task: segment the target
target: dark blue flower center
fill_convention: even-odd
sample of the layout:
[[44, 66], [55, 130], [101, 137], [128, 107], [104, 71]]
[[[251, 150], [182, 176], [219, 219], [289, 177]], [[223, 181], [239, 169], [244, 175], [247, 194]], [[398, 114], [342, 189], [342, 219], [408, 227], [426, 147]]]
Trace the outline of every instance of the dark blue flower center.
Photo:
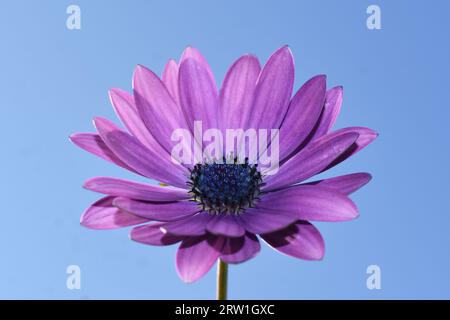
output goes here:
[[238, 163], [236, 157], [232, 163], [227, 163], [224, 161], [220, 163], [215, 162], [211, 163], [197, 164], [191, 171], [189, 184], [191, 188], [190, 192], [194, 200], [200, 204], [203, 210], [213, 214], [240, 214], [247, 208], [253, 206], [258, 197], [262, 183], [262, 177], [257, 168], [257, 164], [249, 164], [248, 159], [243, 163]]

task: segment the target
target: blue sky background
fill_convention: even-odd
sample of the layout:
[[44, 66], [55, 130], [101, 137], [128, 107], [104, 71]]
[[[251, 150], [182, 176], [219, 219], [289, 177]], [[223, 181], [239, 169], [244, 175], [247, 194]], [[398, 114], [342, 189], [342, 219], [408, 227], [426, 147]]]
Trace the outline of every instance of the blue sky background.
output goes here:
[[[178, 279], [174, 265], [175, 246], [163, 248], [149, 247], [128, 240], [128, 230], [92, 231], [79, 226], [79, 215], [98, 195], [80, 188], [83, 180], [99, 175], [133, 178], [130, 174], [76, 148], [66, 139], [72, 132], [92, 130], [91, 119], [98, 114], [115, 120], [106, 91], [113, 86], [130, 90], [133, 67], [139, 62], [160, 73], [168, 57], [178, 58], [185, 46], [192, 45], [200, 49], [210, 62], [217, 79], [222, 79], [228, 66], [242, 53], [252, 52], [265, 61], [272, 51], [289, 43], [296, 60], [296, 88], [313, 75], [323, 73], [328, 75], [329, 86], [341, 84], [345, 89], [343, 109], [336, 126], [364, 125], [377, 130], [381, 135], [372, 145], [326, 175], [368, 171], [375, 177], [372, 182], [353, 196], [360, 209], [361, 217], [353, 222], [318, 225], [326, 241], [326, 256], [322, 262], [307, 262], [280, 255], [265, 246], [259, 256], [247, 263], [231, 267], [229, 296], [236, 299], [383, 298], [450, 298], [450, 218], [449, 205], [450, 157], [448, 128], [450, 55], [448, 15], [450, 4], [446, 1], [198, 1], [2, 1], [0, 5], [0, 68], [1, 170], [0, 298], [127, 299], [214, 298], [215, 270], [196, 283], [187, 286]], [[366, 7], [374, 3], [380, 5], [382, 12], [382, 30], [369, 31], [366, 27]], [[72, 263], [81, 266], [82, 290], [67, 290], [65, 268]], [[66, 7], [73, 3], [81, 7], [82, 30], [71, 31], [66, 28]], [[382, 290], [366, 289], [366, 267], [372, 264], [380, 265], [382, 272]]]

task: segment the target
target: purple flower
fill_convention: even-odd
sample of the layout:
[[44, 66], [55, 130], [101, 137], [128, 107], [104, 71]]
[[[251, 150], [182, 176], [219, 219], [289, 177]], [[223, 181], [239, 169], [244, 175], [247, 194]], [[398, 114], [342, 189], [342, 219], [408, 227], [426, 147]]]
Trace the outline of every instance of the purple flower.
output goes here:
[[[309, 221], [345, 221], [358, 217], [358, 210], [348, 196], [372, 179], [369, 173], [355, 173], [317, 181], [308, 179], [335, 166], [368, 145], [378, 134], [365, 127], [352, 127], [331, 131], [342, 104], [342, 86], [326, 90], [326, 76], [318, 75], [309, 80], [292, 96], [294, 80], [294, 63], [290, 48], [283, 47], [276, 51], [262, 68], [257, 58], [251, 55], [244, 55], [233, 64], [226, 74], [222, 87], [218, 91], [211, 69], [202, 55], [196, 49], [188, 47], [179, 61], [169, 60], [161, 78], [143, 66], [137, 66], [133, 77], [133, 95], [116, 88], [110, 91], [111, 102], [126, 131], [102, 117], [93, 119], [98, 133], [77, 133], [70, 137], [75, 144], [87, 151], [139, 175], [158, 181], [163, 185], [146, 184], [108, 177], [95, 177], [84, 183], [85, 188], [106, 195], [88, 208], [81, 217], [81, 225], [93, 229], [110, 229], [138, 225], [131, 230], [131, 239], [149, 245], [162, 246], [180, 243], [176, 258], [177, 271], [183, 281], [190, 282], [197, 280], [209, 271], [218, 258], [227, 263], [240, 263], [255, 257], [260, 250], [260, 238], [280, 253], [306, 260], [320, 260], [324, 254], [324, 241], [320, 233]], [[219, 128], [225, 137], [226, 129], [278, 129], [279, 148], [278, 153], [280, 166], [276, 174], [268, 175], [257, 163], [237, 161], [238, 155], [222, 154], [233, 161], [203, 160], [197, 163], [182, 163], [174, 161], [172, 154], [175, 142], [171, 138], [174, 131], [182, 128], [193, 134], [195, 121], [202, 121], [203, 129]]]

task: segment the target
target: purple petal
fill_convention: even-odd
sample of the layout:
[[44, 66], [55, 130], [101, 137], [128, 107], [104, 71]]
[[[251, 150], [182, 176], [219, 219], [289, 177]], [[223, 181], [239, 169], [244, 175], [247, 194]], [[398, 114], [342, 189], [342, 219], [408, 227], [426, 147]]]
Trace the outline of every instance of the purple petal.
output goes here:
[[[201, 53], [195, 48], [188, 46], [183, 52], [179, 64], [179, 74], [178, 81], [180, 101], [188, 126], [192, 129], [193, 125], [193, 120], [203, 120], [203, 130], [212, 127], [216, 127], [213, 123], [216, 124], [217, 118], [218, 97], [217, 88], [212, 71], [207, 61]], [[198, 71], [202, 76], [199, 84], [193, 85], [197, 88], [202, 85], [207, 87], [204, 97], [201, 92], [193, 92], [193, 95], [197, 97], [199, 101], [203, 101], [207, 104], [206, 108], [211, 104], [210, 108], [214, 110], [197, 110], [197, 117], [194, 113], [196, 106], [192, 106], [187, 103], [183, 104], [182, 99], [183, 81], [181, 80], [182, 76], [180, 74], [181, 65], [188, 60], [194, 61], [196, 66], [198, 66]], [[203, 114], [203, 111], [207, 112], [208, 116], [207, 118], [213, 117], [212, 124], [208, 119], [204, 118], [198, 118], [198, 114]], [[189, 79], [189, 75], [193, 76], [195, 81], [195, 74], [185, 72], [184, 77]], [[187, 99], [195, 104], [197, 99]], [[185, 91], [189, 91], [187, 87], [185, 87]]]
[[[137, 109], [135, 105], [133, 96], [128, 92], [119, 88], [113, 88], [109, 90], [109, 95], [111, 103], [116, 112], [118, 111], [115, 109], [120, 109], [120, 111], [127, 112], [127, 109], [131, 109], [135, 111], [136, 113]], [[119, 118], [122, 116], [118, 114]]]
[[354, 133], [358, 134], [358, 138], [353, 145], [330, 164], [325, 170], [327, 170], [332, 167], [344, 161], [364, 148], [374, 140], [378, 137], [378, 133], [369, 128], [361, 127], [348, 127], [337, 130], [327, 135], [337, 135], [349, 133]]
[[256, 208], [247, 209], [244, 213], [239, 216], [239, 219], [242, 225], [247, 231], [252, 233], [259, 234], [266, 233], [282, 229], [298, 220], [296, 216], [289, 213], [285, 213], [277, 211], [273, 211], [261, 208], [258, 206], [266, 200], [264, 195], [259, 203], [258, 203]]
[[204, 236], [202, 237], [194, 237], [183, 240], [176, 254], [176, 268], [179, 275], [183, 281], [188, 283], [196, 281], [207, 273], [211, 268], [219, 257], [224, 241], [221, 237]]
[[272, 233], [262, 235], [262, 238], [271, 246], [276, 250], [287, 255], [306, 260], [319, 260], [323, 258], [325, 248], [324, 241], [319, 231], [311, 224], [305, 221], [301, 221], [293, 225], [292, 225], [285, 229]]
[[171, 138], [174, 130], [188, 128], [181, 111], [181, 107], [174, 101], [159, 77], [150, 70], [142, 66], [137, 66], [135, 70], [133, 84], [133, 89], [136, 106], [142, 120], [152, 135], [167, 152], [171, 153], [174, 144]]
[[225, 242], [224, 247], [222, 250], [222, 254], [220, 257], [225, 263], [234, 264], [242, 263], [255, 257], [259, 253], [260, 249], [260, 244], [258, 238], [253, 234], [247, 233], [244, 237], [236, 238], [227, 238]]
[[343, 98], [343, 88], [340, 86], [331, 89], [326, 92], [325, 101], [322, 114], [318, 122], [317, 128], [313, 136], [313, 139], [318, 138], [326, 134], [330, 131], [336, 120], [340, 112], [341, 107]]
[[104, 142], [98, 134], [94, 133], [77, 133], [70, 136], [69, 138], [74, 144], [88, 152], [89, 152], [103, 159], [113, 163], [121, 167], [133, 172], [137, 173], [134, 169], [129, 166], [117, 157], [111, 150]]
[[246, 128], [265, 129], [278, 129], [286, 113], [292, 92], [294, 79], [294, 65], [292, 53], [289, 48], [285, 46], [276, 51], [269, 59], [263, 68], [257, 82], [253, 104], [251, 111], [245, 120]]
[[202, 69], [206, 71], [207, 72], [210, 79], [209, 81], [215, 83], [214, 77], [210, 67], [207, 61], [198, 49], [188, 46], [183, 52], [181, 57], [180, 59], [179, 66], [184, 61], [188, 59], [192, 59], [199, 63], [201, 65]]
[[135, 182], [122, 179], [107, 177], [96, 177], [86, 181], [83, 186], [86, 189], [109, 195], [118, 196], [147, 201], [176, 201], [189, 199], [190, 197], [186, 190], [168, 186], [166, 187]]
[[115, 229], [128, 226], [140, 224], [148, 221], [149, 220], [123, 211], [117, 208], [112, 205], [114, 197], [108, 196], [97, 201], [86, 210], [81, 217], [80, 222], [83, 226], [91, 229], [104, 230]]
[[241, 226], [239, 222], [234, 215], [229, 214], [227, 215], [215, 215], [209, 222], [206, 227], [208, 231], [216, 235], [219, 235], [231, 237], [242, 237], [245, 233], [245, 229]]
[[306, 185], [316, 185], [336, 190], [345, 194], [348, 195], [356, 191], [370, 181], [372, 177], [369, 173], [356, 173], [352, 174], [344, 175], [341, 176], [315, 181], [305, 184]]
[[167, 184], [183, 188], [186, 187], [186, 177], [188, 173], [187, 169], [179, 165], [174, 164], [168, 154], [153, 153], [139, 142], [136, 138], [118, 129], [114, 124], [107, 120], [102, 118], [95, 118], [95, 124], [100, 135], [108, 146], [119, 158], [144, 176], [160, 181]]
[[343, 133], [334, 133], [326, 135], [312, 142], [282, 165], [276, 174], [268, 176], [266, 180], [266, 186], [262, 189], [265, 191], [273, 190], [289, 186], [307, 179], [324, 170], [353, 144], [359, 136], [355, 132]]
[[133, 98], [129, 93], [124, 91], [120, 89], [110, 89], [110, 99], [115, 111], [117, 115], [120, 119], [129, 132], [141, 142], [146, 147], [154, 152], [165, 152], [159, 144], [148, 130], [140, 117], [136, 108]]
[[338, 191], [320, 186], [303, 185], [299, 185], [286, 189], [269, 193], [264, 196], [264, 201], [258, 202], [258, 207], [269, 210], [275, 213], [280, 213], [293, 215], [299, 220], [326, 221], [330, 222], [351, 220], [358, 216], [358, 211], [356, 206], [349, 197]]
[[251, 55], [246, 55], [239, 58], [231, 67], [228, 71], [223, 82], [220, 92], [220, 107], [222, 131], [226, 133], [225, 129], [243, 129], [245, 128], [243, 120], [250, 116], [254, 92], [256, 86], [256, 82], [260, 72], [260, 65], [258, 59]]
[[280, 136], [279, 140], [280, 152], [279, 158], [281, 162], [286, 157], [287, 157], [298, 148], [311, 132], [319, 118], [323, 106], [326, 88], [326, 77], [323, 75], [319, 75], [307, 81], [297, 92], [291, 102], [285, 118], [280, 129]]
[[178, 82], [178, 78], [179, 70], [177, 62], [175, 60], [171, 59], [172, 60], [169, 60], [164, 69], [162, 76], [162, 80], [173, 99], [178, 105], [180, 105], [179, 94]]
[[188, 218], [198, 212], [199, 212], [198, 206], [192, 202], [188, 201], [170, 202], [163, 203], [159, 202], [145, 202], [134, 200], [127, 198], [119, 197], [114, 200], [113, 205], [123, 210], [134, 214], [138, 216], [152, 220], [163, 221], [174, 221]]
[[183, 237], [179, 237], [163, 233], [160, 228], [165, 224], [163, 223], [153, 223], [145, 225], [136, 227], [131, 230], [130, 234], [130, 238], [134, 241], [149, 245], [158, 246], [162, 246], [171, 245], [181, 241], [185, 238]]
[[194, 121], [202, 121], [203, 130], [205, 131], [210, 128], [217, 128], [218, 102], [218, 96], [216, 84], [211, 77], [210, 74], [203, 64], [192, 58], [187, 58], [180, 63], [179, 76], [180, 101], [188, 124], [192, 131], [194, 127]]
[[186, 219], [168, 223], [162, 227], [162, 231], [166, 233], [175, 235], [184, 236], [198, 236], [206, 234], [206, 227], [212, 217], [210, 214], [203, 212], [200, 213], [195, 215], [187, 218]]

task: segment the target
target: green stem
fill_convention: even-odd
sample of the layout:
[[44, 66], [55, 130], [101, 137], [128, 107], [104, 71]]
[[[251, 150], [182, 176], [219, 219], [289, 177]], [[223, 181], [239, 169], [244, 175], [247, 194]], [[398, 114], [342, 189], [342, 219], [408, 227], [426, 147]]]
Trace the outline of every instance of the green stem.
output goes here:
[[228, 270], [228, 265], [220, 259], [218, 260], [217, 273], [217, 300], [226, 300], [227, 298], [227, 290]]

